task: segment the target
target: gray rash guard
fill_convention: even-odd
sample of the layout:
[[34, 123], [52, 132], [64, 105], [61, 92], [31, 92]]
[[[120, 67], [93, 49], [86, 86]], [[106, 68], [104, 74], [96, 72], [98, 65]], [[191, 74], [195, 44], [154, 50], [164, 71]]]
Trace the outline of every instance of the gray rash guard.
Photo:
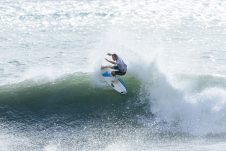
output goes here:
[[121, 72], [126, 72], [127, 70], [127, 66], [124, 62], [119, 56], [118, 59], [117, 58], [116, 63], [118, 67]]

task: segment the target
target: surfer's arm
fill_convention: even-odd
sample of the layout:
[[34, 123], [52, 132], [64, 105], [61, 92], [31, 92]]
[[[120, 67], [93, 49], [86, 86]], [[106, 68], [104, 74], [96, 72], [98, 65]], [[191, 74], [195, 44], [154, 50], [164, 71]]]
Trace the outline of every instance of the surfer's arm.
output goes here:
[[101, 69], [104, 69], [109, 68], [114, 69], [114, 66], [109, 66], [111, 65], [107, 66], [101, 66]]
[[114, 64], [115, 66], [116, 62], [112, 61], [111, 61], [105, 58], [105, 60], [109, 62], [110, 63]]

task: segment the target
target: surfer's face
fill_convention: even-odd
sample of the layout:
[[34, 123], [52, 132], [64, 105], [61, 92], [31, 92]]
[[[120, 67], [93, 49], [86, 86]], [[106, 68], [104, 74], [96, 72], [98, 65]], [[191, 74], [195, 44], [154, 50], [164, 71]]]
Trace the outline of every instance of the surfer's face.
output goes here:
[[113, 56], [112, 57], [112, 58], [114, 61], [117, 60], [117, 57]]

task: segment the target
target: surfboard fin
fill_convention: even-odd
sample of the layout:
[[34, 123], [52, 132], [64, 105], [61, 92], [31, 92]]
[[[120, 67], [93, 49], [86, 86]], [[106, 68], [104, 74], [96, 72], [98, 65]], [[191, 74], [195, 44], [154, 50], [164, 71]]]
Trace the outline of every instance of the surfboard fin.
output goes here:
[[114, 87], [114, 85], [115, 84], [111, 83], [111, 86]]

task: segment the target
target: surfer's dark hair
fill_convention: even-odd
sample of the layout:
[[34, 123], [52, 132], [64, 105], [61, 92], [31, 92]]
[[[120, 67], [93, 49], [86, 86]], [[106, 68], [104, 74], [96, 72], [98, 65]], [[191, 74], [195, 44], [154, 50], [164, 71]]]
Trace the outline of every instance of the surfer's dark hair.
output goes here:
[[112, 53], [112, 57], [118, 58], [117, 54], [114, 53], [113, 55]]

